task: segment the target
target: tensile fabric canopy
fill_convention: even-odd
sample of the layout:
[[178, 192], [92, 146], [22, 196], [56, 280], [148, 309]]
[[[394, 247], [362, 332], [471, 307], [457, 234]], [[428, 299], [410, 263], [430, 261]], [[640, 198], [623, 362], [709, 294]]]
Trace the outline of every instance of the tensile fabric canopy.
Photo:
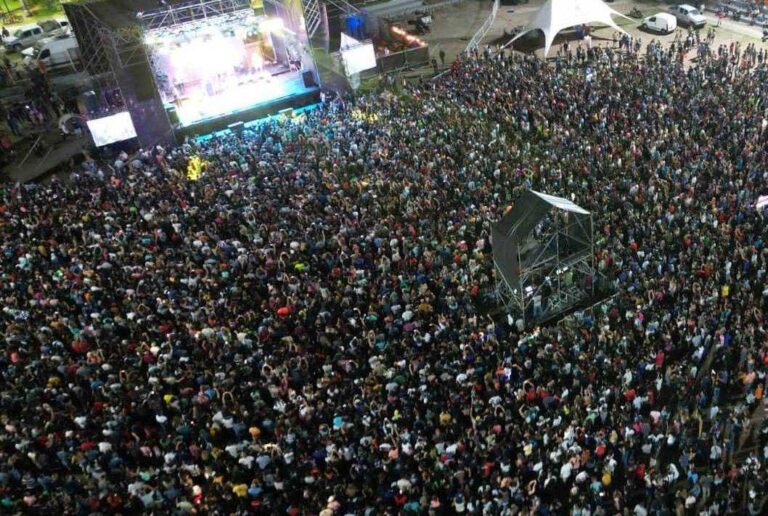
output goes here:
[[592, 23], [600, 23], [611, 27], [623, 33], [625, 32], [611, 18], [615, 15], [630, 19], [607, 5], [601, 0], [548, 0], [536, 14], [530, 24], [506, 45], [509, 45], [532, 30], [541, 30], [545, 36], [545, 58], [558, 32], [566, 28]]

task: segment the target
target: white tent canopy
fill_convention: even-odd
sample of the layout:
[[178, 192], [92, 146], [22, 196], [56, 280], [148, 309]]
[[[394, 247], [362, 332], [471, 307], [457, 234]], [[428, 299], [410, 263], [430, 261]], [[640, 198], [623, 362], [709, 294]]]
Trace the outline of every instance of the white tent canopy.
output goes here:
[[629, 19], [608, 6], [601, 0], [548, 0], [536, 14], [530, 24], [520, 33], [507, 44], [507, 46], [528, 32], [539, 29], [545, 34], [545, 58], [558, 32], [566, 28], [591, 23], [600, 23], [611, 27], [623, 33], [625, 32], [612, 20], [612, 15], [617, 15]]

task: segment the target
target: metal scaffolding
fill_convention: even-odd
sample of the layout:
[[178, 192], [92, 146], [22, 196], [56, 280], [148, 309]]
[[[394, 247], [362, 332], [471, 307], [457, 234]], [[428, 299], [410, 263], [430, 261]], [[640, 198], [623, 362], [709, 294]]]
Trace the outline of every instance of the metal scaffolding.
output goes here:
[[[327, 34], [329, 30], [329, 17], [333, 18], [348, 15], [361, 14], [360, 9], [345, 0], [300, 0], [302, 13], [304, 18], [307, 35], [309, 40], [313, 41], [315, 36], [320, 28], [323, 27], [323, 32]], [[278, 13], [285, 12], [287, 5], [293, 0], [264, 0], [265, 4], [268, 4], [276, 9]]]
[[82, 61], [85, 68], [90, 74], [94, 76], [113, 73], [111, 64], [103, 43], [102, 29], [104, 25], [92, 11], [87, 4], [65, 4], [65, 9], [68, 19], [77, 38]]
[[140, 21], [145, 31], [160, 29], [220, 16], [240, 14], [246, 11], [254, 12], [248, 0], [193, 0], [188, 2], [176, 3], [168, 7], [161, 7], [137, 13], [137, 17]]
[[[136, 10], [140, 4], [149, 5], [149, 0], [124, 0], [120, 1], [99, 1], [63, 4], [77, 39], [85, 70], [91, 75], [95, 84], [101, 91], [102, 97], [111, 107], [127, 109], [130, 113], [138, 134], [140, 143], [145, 146], [161, 142], [166, 143], [173, 139], [173, 133], [158, 96], [153, 94], [151, 86], [152, 78], [144, 42], [144, 32], [136, 16]], [[122, 101], [117, 105], [109, 101], [119, 95]]]
[[85, 68], [93, 77], [112, 74], [115, 78], [120, 71], [133, 66], [146, 63], [146, 56], [143, 46], [143, 32], [138, 23], [119, 27], [111, 27], [92, 10], [90, 4], [85, 4], [65, 4], [66, 12], [78, 41], [81, 56]]
[[[323, 23], [322, 9], [320, 0], [304, 0], [302, 3], [307, 35], [310, 40], [311, 41]], [[327, 20], [325, 22], [327, 25]]]
[[568, 200], [528, 190], [516, 203], [514, 208], [493, 227], [493, 252], [497, 283], [497, 296], [509, 314], [529, 325], [550, 319], [593, 297], [596, 277], [594, 262], [593, 215]]

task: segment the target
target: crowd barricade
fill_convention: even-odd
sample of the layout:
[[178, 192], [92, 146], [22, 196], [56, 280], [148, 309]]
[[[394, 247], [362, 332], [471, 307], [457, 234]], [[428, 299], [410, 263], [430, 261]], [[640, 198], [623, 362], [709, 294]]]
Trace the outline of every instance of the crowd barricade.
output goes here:
[[429, 64], [429, 50], [427, 45], [422, 47], [412, 48], [404, 51], [393, 53], [383, 56], [377, 57], [377, 65], [379, 73], [388, 73], [406, 68], [419, 67]]
[[487, 34], [495, 21], [500, 5], [500, 0], [495, 0], [490, 14], [478, 31], [473, 35], [464, 52], [469, 52], [479, 47], [480, 44]]

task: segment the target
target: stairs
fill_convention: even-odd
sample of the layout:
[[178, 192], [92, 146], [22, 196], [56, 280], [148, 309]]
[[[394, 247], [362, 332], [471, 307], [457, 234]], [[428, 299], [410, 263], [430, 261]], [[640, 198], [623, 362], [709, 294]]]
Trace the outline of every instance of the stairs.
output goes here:
[[303, 5], [306, 29], [308, 37], [311, 41], [322, 24], [322, 16], [320, 6], [320, 0], [304, 0]]

